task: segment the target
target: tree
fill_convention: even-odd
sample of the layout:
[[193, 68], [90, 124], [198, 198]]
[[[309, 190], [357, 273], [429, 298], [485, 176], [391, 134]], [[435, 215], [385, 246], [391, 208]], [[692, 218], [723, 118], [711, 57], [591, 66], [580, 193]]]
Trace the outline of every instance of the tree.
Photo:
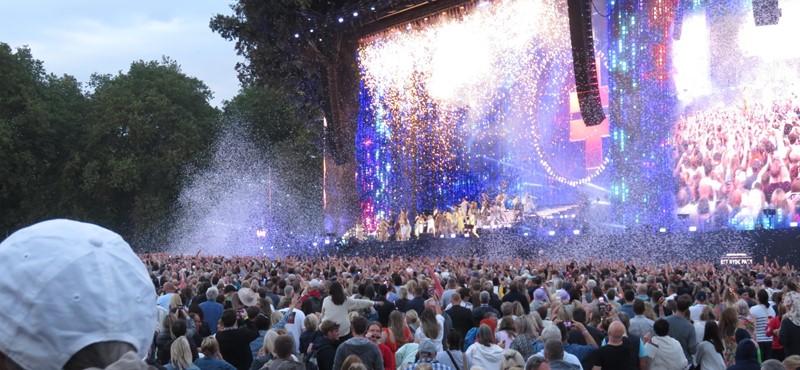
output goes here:
[[171, 209], [180, 190], [183, 170], [188, 165], [200, 166], [215, 135], [219, 112], [208, 104], [212, 93], [200, 80], [184, 75], [175, 61], [166, 58], [160, 62], [133, 62], [128, 73], [115, 76], [94, 75], [90, 84], [94, 89], [90, 104], [90, 118], [86, 124], [82, 148], [72, 156], [68, 165], [70, 175], [80, 179], [79, 186], [83, 195], [94, 200], [81, 211], [103, 222], [124, 235], [138, 236], [149, 235], [156, 229], [169, 224]]
[[307, 112], [315, 116], [317, 111], [323, 111], [334, 134], [333, 157], [340, 164], [354, 160], [355, 119], [358, 107], [357, 94], [358, 77], [356, 59], [357, 41], [346, 27], [335, 28], [330, 26], [330, 7], [342, 7], [342, 0], [334, 4], [305, 0], [241, 0], [231, 6], [234, 15], [216, 15], [210, 22], [211, 29], [230, 41], [235, 40], [238, 54], [244, 56], [247, 62], [236, 65], [240, 80], [244, 85], [269, 86], [278, 89], [287, 95], [299, 108], [299, 112]]
[[80, 126], [86, 117], [86, 99], [77, 80], [71, 76], [58, 77], [46, 74], [42, 61], [34, 59], [28, 48], [18, 48], [15, 53], [7, 44], [0, 43], [0, 159], [0, 230], [8, 232], [33, 222], [46, 218], [70, 216], [76, 200], [72, 191], [75, 187], [74, 179], [62, 175], [68, 156], [74, 151], [80, 134]]

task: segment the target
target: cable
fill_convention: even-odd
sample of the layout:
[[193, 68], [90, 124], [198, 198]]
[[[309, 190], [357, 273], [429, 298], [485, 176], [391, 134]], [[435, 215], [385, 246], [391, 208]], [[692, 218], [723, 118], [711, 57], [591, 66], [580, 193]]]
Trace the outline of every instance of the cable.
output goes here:
[[623, 0], [614, 0], [614, 4], [608, 14], [603, 14], [599, 11], [595, 5], [593, 0], [588, 0], [592, 2], [592, 6], [597, 14], [599, 15], [607, 18], [612, 14], [616, 7], [618, 2]]

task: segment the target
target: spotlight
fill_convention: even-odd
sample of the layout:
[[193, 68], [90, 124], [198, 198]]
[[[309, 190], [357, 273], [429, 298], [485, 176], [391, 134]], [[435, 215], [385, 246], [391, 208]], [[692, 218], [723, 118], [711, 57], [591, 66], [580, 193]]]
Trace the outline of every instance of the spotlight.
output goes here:
[[329, 240], [331, 239], [325, 239], [324, 243], [326, 244], [324, 245], [329, 245], [331, 241]]
[[666, 233], [667, 231], [668, 230], [664, 227], [660, 227], [658, 231], [661, 233]]
[[551, 231], [548, 231], [548, 235], [551, 236], [553, 236], [557, 233], [553, 230], [549, 230]]
[[312, 243], [313, 247], [317, 247], [318, 245], [318, 243], [316, 242], [314, 242]]
[[343, 23], [344, 22], [344, 18], [343, 17], [339, 17], [341, 18], [338, 18], [339, 23]]
[[454, 233], [453, 233], [449, 236], [452, 238], [456, 238], [456, 234]]
[[579, 229], [575, 229], [574, 231], [573, 229], [573, 235], [580, 235], [581, 233]]
[[353, 17], [357, 17], [359, 14], [357, 11], [355, 12], [353, 12]]
[[260, 250], [263, 250], [265, 248], [262, 246], [261, 245]]
[[299, 38], [300, 34], [299, 36], [299, 33], [295, 33], [294, 36], [295, 38]]
[[524, 237], [528, 237], [530, 234], [527, 232], [526, 231], [523, 235]]
[[371, 11], [375, 11], [376, 10], [375, 6], [371, 6], [370, 9]]
[[790, 222], [789, 225], [791, 227], [798, 227], [798, 222]]
[[310, 29], [310, 33], [313, 33], [314, 31], [314, 29]]
[[444, 239], [445, 237], [445, 235], [443, 234], [439, 236], [441, 237], [439, 238]]
[[690, 232], [694, 232], [697, 231], [697, 227], [695, 226], [690, 226], [689, 229]]

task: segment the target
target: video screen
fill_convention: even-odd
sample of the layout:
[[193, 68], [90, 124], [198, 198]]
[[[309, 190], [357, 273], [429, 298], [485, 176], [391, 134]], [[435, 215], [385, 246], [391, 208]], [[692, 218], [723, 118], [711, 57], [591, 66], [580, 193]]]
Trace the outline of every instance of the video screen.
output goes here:
[[[603, 125], [588, 129], [581, 119], [576, 98], [566, 1], [511, 1], [482, 2], [453, 9], [365, 37], [360, 42], [358, 60], [361, 77], [360, 108], [356, 141], [358, 165], [357, 184], [361, 200], [362, 222], [369, 228], [383, 219], [393, 220], [402, 212], [414, 222], [414, 214], [433, 216], [443, 212], [469, 215], [474, 209], [477, 227], [502, 227], [533, 218], [554, 219], [575, 219], [589, 211], [587, 204], [592, 203], [600, 213], [608, 213], [609, 201], [605, 172], [607, 161], [603, 143], [609, 135], [608, 119]], [[608, 102], [606, 70], [602, 52], [597, 52], [604, 92], [603, 101]], [[605, 48], [605, 31], [601, 31], [597, 42]]]
[[673, 77], [677, 93], [679, 118], [675, 124], [671, 143], [674, 151], [675, 205], [677, 218], [702, 230], [729, 228], [745, 230], [796, 227], [798, 219], [797, 205], [800, 198], [800, 181], [798, 177], [798, 162], [800, 158], [800, 75], [800, 49], [791, 46], [794, 35], [800, 34], [800, 1], [781, 1], [782, 14], [777, 25], [756, 26], [750, 1], [730, 1], [723, 4], [690, 3], [685, 10], [682, 22], [682, 38], [673, 42]]

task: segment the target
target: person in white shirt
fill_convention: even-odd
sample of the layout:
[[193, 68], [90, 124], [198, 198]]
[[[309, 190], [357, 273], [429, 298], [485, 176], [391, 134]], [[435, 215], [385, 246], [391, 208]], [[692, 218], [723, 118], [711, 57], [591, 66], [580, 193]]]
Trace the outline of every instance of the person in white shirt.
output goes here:
[[689, 308], [690, 314], [690, 319], [693, 321], [699, 321], [701, 315], [703, 311], [707, 305], [706, 303], [707, 299], [707, 292], [701, 291], [696, 294], [696, 299], [697, 303]]
[[[375, 305], [382, 305], [384, 302], [374, 302], [369, 300], [357, 299], [346, 297], [343, 287], [340, 282], [334, 280], [329, 289], [329, 296], [323, 300], [322, 311], [320, 322], [327, 320], [331, 320], [340, 325], [340, 338], [345, 337], [350, 338], [350, 326], [349, 311], [369, 308]], [[302, 324], [302, 321], [297, 322]]]
[[655, 370], [683, 370], [688, 366], [688, 361], [684, 355], [681, 345], [677, 340], [669, 336], [669, 323], [664, 319], [659, 319], [654, 324], [654, 329], [656, 336], [649, 341], [645, 346], [650, 362], [650, 369]]
[[500, 347], [493, 343], [494, 339], [491, 328], [484, 323], [479, 327], [477, 336], [478, 341], [468, 347], [466, 353], [468, 361], [475, 367], [480, 367], [486, 370], [500, 370], [500, 366], [502, 359], [504, 350]]
[[436, 346], [437, 353], [444, 350], [442, 342], [444, 333], [444, 325], [445, 319], [441, 314], [437, 314], [431, 307], [425, 309], [420, 317], [421, 324], [419, 328], [416, 329], [414, 337], [418, 342], [429, 338]]
[[762, 358], [767, 359], [771, 358], [772, 344], [772, 338], [766, 335], [766, 327], [769, 320], [776, 316], [774, 309], [770, 307], [768, 291], [760, 289], [757, 294], [758, 304], [750, 308], [749, 313], [755, 317], [756, 325], [756, 338], [754, 338], [758, 343]]

